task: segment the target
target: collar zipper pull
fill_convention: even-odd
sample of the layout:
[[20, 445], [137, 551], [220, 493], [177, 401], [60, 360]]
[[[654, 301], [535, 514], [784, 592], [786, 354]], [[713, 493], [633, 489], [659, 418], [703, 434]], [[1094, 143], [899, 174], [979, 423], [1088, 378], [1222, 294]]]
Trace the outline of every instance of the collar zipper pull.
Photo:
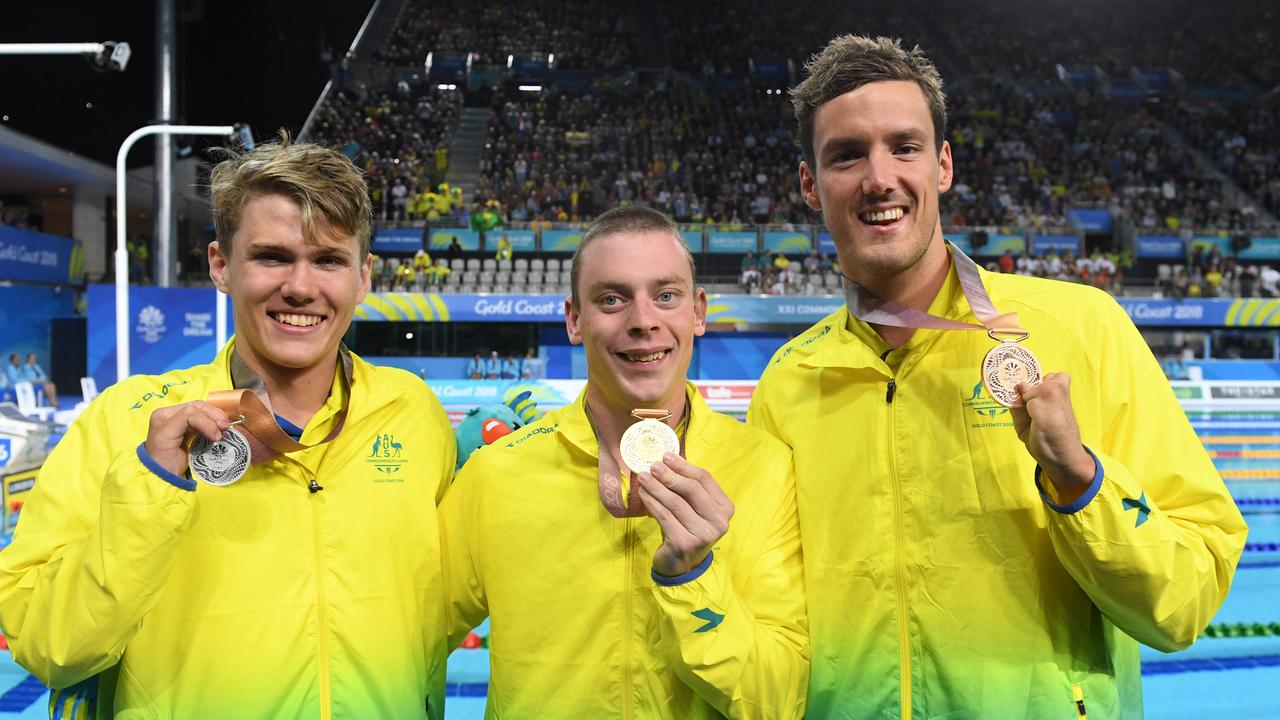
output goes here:
[[315, 478], [310, 478], [308, 486], [309, 491], [313, 494], [325, 489], [321, 486], [320, 486]]

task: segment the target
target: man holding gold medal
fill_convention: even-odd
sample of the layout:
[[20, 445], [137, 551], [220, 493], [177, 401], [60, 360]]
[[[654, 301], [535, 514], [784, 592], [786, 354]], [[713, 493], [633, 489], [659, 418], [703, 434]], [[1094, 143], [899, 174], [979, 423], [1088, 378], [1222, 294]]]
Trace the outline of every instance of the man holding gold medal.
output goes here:
[[369, 288], [371, 216], [367, 190], [358, 170], [340, 153], [287, 140], [230, 156], [211, 172], [212, 200], [218, 241], [209, 245], [211, 277], [233, 302], [237, 334], [211, 364], [127, 379], [106, 390], [77, 420], [43, 466], [11, 545], [0, 556], [0, 621], [18, 662], [54, 689], [50, 710], [59, 716], [214, 718], [438, 718], [443, 715], [445, 647], [436, 504], [453, 474], [455, 443], [444, 409], [418, 378], [399, 370], [369, 366], [339, 342]]
[[797, 718], [803, 715], [808, 658], [801, 562], [790, 454], [778, 440], [710, 410], [687, 377], [694, 337], [705, 332], [706, 296], [694, 283], [693, 261], [673, 222], [651, 209], [622, 207], [598, 217], [585, 232], [572, 266], [572, 295], [565, 307], [568, 336], [586, 350], [588, 381], [579, 399], [475, 453], [463, 467], [441, 506], [451, 647], [487, 615], [491, 618], [488, 716], [544, 718]]
[[939, 195], [950, 188], [953, 170], [940, 77], [926, 56], [887, 39], [843, 36], [810, 61], [808, 78], [792, 91], [802, 153], [801, 190], [809, 207], [824, 214], [846, 281], [846, 305], [782, 347], [769, 364], [754, 395], [748, 421], [789, 444], [795, 458], [813, 657], [807, 717], [1141, 718], [1138, 641], [1168, 652], [1188, 646], [1210, 620], [1226, 594], [1247, 533], [1244, 522], [1143, 339], [1118, 304], [1099, 290], [1054, 281], [985, 272], [943, 239], [938, 210]]

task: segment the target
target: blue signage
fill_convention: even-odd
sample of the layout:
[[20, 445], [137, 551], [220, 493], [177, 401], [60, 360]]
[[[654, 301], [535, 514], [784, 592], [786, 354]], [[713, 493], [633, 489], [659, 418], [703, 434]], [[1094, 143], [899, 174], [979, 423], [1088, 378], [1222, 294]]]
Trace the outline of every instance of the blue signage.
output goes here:
[[25, 355], [35, 352], [45, 371], [50, 371], [51, 331], [53, 317], [75, 315], [75, 292], [69, 288], [31, 285], [0, 286], [0, 326], [3, 330], [3, 341], [0, 345], [0, 362], [8, 363], [8, 354], [16, 353], [25, 360]]
[[[211, 362], [216, 355], [216, 291], [209, 288], [190, 288], [146, 286], [130, 286], [128, 326], [130, 344], [131, 370], [132, 374], [161, 374], [174, 369]], [[89, 374], [94, 377], [100, 390], [116, 381], [116, 347], [115, 286], [92, 284], [88, 289], [87, 353]], [[233, 333], [232, 309], [228, 303], [228, 337]]]
[[380, 229], [375, 233], [371, 247], [372, 251], [376, 253], [401, 253], [412, 254], [423, 248], [423, 231], [419, 228], [395, 228], [393, 229]]
[[80, 285], [84, 283], [84, 254], [82, 242], [43, 233], [0, 226], [0, 279], [42, 284], [61, 285], [73, 284]]
[[765, 252], [780, 252], [784, 254], [806, 254], [813, 248], [812, 237], [809, 232], [783, 231], [765, 231], [763, 235], [763, 246]]
[[1107, 232], [1111, 230], [1112, 219], [1110, 210], [1103, 209], [1071, 208], [1067, 212], [1068, 220], [1077, 228], [1089, 232]]
[[691, 252], [698, 253], [703, 251], [703, 234], [701, 230], [685, 229], [680, 229], [680, 236], [686, 246]]
[[1139, 236], [1136, 243], [1137, 257], [1149, 258], [1180, 259], [1185, 257], [1182, 238], [1175, 236]]
[[574, 252], [582, 242], [582, 230], [541, 230], [541, 250], [551, 252]]
[[753, 252], [757, 250], [757, 233], [753, 231], [712, 231], [707, 233], [708, 251], [712, 253], [735, 254], [744, 254], [749, 251]]
[[987, 244], [978, 252], [984, 256], [999, 256], [1010, 250], [1015, 256], [1020, 254], [1026, 250], [1026, 238], [1019, 234], [990, 234]]
[[1270, 236], [1251, 237], [1251, 244], [1248, 248], [1238, 253], [1237, 257], [1241, 259], [1258, 260], [1275, 260], [1280, 259], [1280, 237]]
[[479, 232], [465, 228], [447, 227], [430, 229], [428, 249], [432, 251], [449, 249], [453, 238], [458, 239], [461, 249], [465, 251], [475, 251], [480, 249]]
[[970, 241], [970, 237], [968, 233], [944, 233], [944, 239], [957, 247], [962, 252], [971, 257], [974, 257], [974, 252]]
[[834, 255], [837, 252], [835, 243], [830, 233], [822, 230], [818, 235], [818, 239], [817, 243], [820, 254]]
[[1080, 251], [1080, 237], [1073, 235], [1036, 235], [1032, 241], [1032, 255], [1042, 255], [1049, 252], [1064, 253], [1069, 251], [1078, 255]]

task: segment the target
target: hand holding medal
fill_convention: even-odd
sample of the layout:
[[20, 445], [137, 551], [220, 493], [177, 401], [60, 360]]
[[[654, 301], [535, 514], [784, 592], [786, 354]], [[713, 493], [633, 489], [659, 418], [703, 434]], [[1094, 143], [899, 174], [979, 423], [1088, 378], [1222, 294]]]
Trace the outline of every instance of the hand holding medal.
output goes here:
[[638, 495], [645, 508], [657, 521], [662, 531], [663, 541], [653, 557], [653, 569], [657, 574], [666, 577], [675, 577], [691, 571], [705, 559], [713, 546], [727, 531], [735, 507], [708, 471], [692, 464], [678, 455], [668, 452], [648, 471], [639, 473]]
[[146, 452], [154, 462], [175, 475], [184, 475], [188, 468], [189, 457], [187, 448], [188, 442], [194, 438], [209, 444], [222, 441], [231, 423], [223, 411], [204, 401], [195, 401], [157, 409], [150, 417], [148, 435], [144, 445]]

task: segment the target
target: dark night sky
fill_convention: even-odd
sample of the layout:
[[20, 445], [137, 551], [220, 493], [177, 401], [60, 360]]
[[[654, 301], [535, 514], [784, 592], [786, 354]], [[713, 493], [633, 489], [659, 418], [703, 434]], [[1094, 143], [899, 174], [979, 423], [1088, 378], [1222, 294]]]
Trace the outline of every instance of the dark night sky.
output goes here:
[[[297, 133], [328, 79], [328, 69], [320, 54], [329, 47], [337, 58], [348, 48], [371, 6], [371, 1], [295, 0], [230, 1], [175, 0], [178, 14], [177, 121], [194, 124], [249, 123], [260, 138], [283, 126]], [[0, 55], [0, 116], [9, 115], [6, 126], [113, 166], [116, 151], [126, 135], [155, 118], [155, 4], [146, 0], [126, 2], [27, 0], [6, 4], [0, 30], [0, 43], [128, 41], [133, 55], [125, 73], [98, 73], [84, 59], [72, 56], [18, 57]], [[152, 143], [143, 141], [129, 154], [131, 167], [151, 163]]]

